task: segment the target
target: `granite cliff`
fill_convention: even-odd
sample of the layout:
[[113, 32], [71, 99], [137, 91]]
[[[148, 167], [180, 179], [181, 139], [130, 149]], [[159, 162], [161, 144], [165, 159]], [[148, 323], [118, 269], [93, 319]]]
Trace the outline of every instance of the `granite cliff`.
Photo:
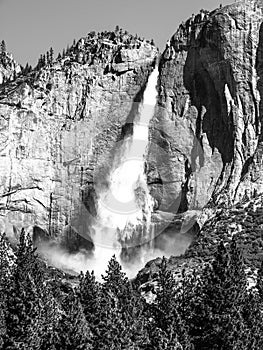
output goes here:
[[[122, 138], [124, 133], [129, 132], [129, 126], [132, 122], [134, 111], [138, 106], [144, 88], [157, 56], [158, 50], [147, 41], [118, 30], [117, 32], [90, 33], [87, 37], [82, 38], [69, 49], [66, 54], [55, 60], [50, 58], [48, 62], [41, 58], [36, 68], [30, 72], [18, 75], [16, 79], [1, 85], [0, 92], [0, 117], [1, 131], [0, 135], [1, 153], [0, 183], [1, 193], [0, 209], [1, 213], [1, 231], [16, 233], [22, 226], [34, 233], [35, 237], [61, 237], [64, 231], [66, 240], [71, 239], [72, 249], [78, 248], [81, 237], [76, 237], [70, 226], [72, 219], [79, 223], [81, 211], [88, 209], [91, 216], [95, 209], [92, 194], [94, 169], [102, 164], [106, 153]], [[86, 232], [86, 227], [81, 230]]]
[[[148, 169], [149, 181], [152, 185], [152, 194], [160, 200], [159, 209], [166, 211], [180, 194], [180, 210], [201, 209], [209, 202], [214, 204], [223, 203], [227, 205], [241, 200], [245, 195], [250, 198], [256, 193], [262, 192], [261, 164], [262, 110], [261, 98], [262, 90], [262, 3], [258, 1], [244, 1], [209, 12], [203, 11], [182, 23], [177, 31], [168, 42], [160, 63], [159, 100], [159, 110], [152, 122], [151, 145], [148, 160]], [[158, 149], [162, 151], [158, 158]]]
[[[192, 213], [192, 229], [196, 221], [193, 241], [182, 257], [170, 257], [169, 266], [175, 271], [180, 272], [184, 268], [198, 268], [211, 259], [221, 238], [226, 243], [236, 236], [238, 243], [244, 250], [246, 263], [250, 272], [259, 267], [262, 256], [262, 121], [262, 44], [262, 34], [263, 6], [261, 1], [240, 1], [228, 6], [221, 7], [211, 12], [203, 11], [182, 23], [168, 42], [160, 60], [160, 67], [158, 111], [152, 121], [147, 167], [148, 180], [152, 195], [156, 200], [155, 217], [161, 221], [170, 213], [176, 213], [164, 227], [163, 234], [169, 229], [175, 231], [176, 219]], [[148, 263], [139, 275], [141, 281], [153, 278], [160, 262], [158, 259]]]
[[[192, 213], [192, 218], [197, 218], [201, 227], [207, 215], [202, 215], [203, 207], [211, 208], [220, 205], [227, 207], [242, 200], [251, 198], [262, 192], [262, 161], [261, 157], [262, 141], [262, 105], [261, 101], [262, 87], [262, 1], [241, 1], [225, 7], [221, 7], [211, 12], [202, 10], [181, 24], [176, 32], [167, 43], [159, 63], [159, 90], [158, 109], [151, 123], [150, 143], [147, 164], [148, 181], [152, 195], [156, 200], [155, 213], [156, 221], [165, 221], [168, 213]], [[164, 224], [165, 230], [168, 224]]]
[[[177, 233], [178, 237], [174, 244], [184, 236], [187, 246], [195, 235], [194, 241], [184, 256], [203, 260], [207, 250], [205, 246], [208, 239], [212, 251], [218, 241], [210, 231], [219, 210], [226, 210], [232, 216], [232, 207], [241, 203], [257, 200], [256, 213], [260, 212], [260, 196], [263, 191], [262, 174], [262, 73], [262, 34], [263, 5], [261, 1], [242, 1], [210, 12], [202, 10], [182, 24], [168, 42], [159, 62], [158, 102], [155, 114], [151, 122], [148, 152], [145, 166], [150, 192], [154, 200], [154, 212], [152, 216], [158, 248], [164, 249], [166, 239], [162, 240], [160, 233], [165, 233], [168, 241]], [[96, 216], [96, 194], [93, 186], [97, 176], [103, 179], [119, 141], [132, 130], [133, 119], [137, 112], [150, 73], [158, 56], [158, 49], [151, 43], [123, 32], [91, 33], [74, 44], [64, 56], [48, 62], [42, 59], [33, 71], [19, 74], [15, 80], [2, 84], [0, 89], [1, 153], [0, 181], [1, 187], [1, 231], [17, 232], [22, 226], [34, 232], [35, 237], [63, 237], [72, 250], [78, 250], [81, 245], [89, 246], [89, 241], [80, 238], [75, 231], [87, 238], [89, 222], [81, 220], [88, 214]], [[176, 253], [186, 250], [184, 245]], [[173, 244], [168, 252], [173, 255]], [[74, 232], [74, 223], [79, 224]]]

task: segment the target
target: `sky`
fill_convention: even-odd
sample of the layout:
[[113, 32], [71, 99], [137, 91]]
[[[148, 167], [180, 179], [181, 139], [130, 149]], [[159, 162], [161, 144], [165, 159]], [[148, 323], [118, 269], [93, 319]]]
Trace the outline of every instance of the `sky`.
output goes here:
[[220, 3], [224, 5], [230, 4], [233, 0], [152, 0], [36, 0], [0, 0], [0, 39], [6, 41], [8, 51], [12, 52], [16, 60], [24, 66], [28, 61], [34, 67], [41, 53], [44, 53], [52, 46], [56, 54], [66, 48], [67, 44], [72, 45], [73, 39], [77, 40], [93, 30], [97, 31], [112, 30], [118, 25], [132, 34], [136, 34], [147, 39], [153, 39], [162, 52], [166, 42], [176, 30], [180, 23], [190, 17], [192, 13], [198, 13], [201, 8], [211, 10], [219, 7]]

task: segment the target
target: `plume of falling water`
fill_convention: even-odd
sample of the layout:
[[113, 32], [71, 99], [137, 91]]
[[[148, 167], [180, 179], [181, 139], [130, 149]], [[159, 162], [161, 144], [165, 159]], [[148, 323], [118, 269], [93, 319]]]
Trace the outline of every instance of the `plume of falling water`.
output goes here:
[[[158, 76], [158, 67], [156, 67], [150, 76], [143, 97], [143, 101], [135, 118], [133, 125], [133, 131], [132, 135], [126, 138], [116, 152], [108, 178], [109, 187], [101, 187], [99, 184], [95, 185], [96, 193], [98, 197], [97, 208], [97, 216], [92, 228], [93, 233], [95, 269], [104, 261], [104, 270], [108, 261], [113, 254], [119, 257], [123, 246], [122, 242], [129, 240], [129, 245], [137, 245], [140, 240], [145, 241], [150, 241], [150, 223], [154, 202], [148, 191], [146, 175], [145, 174], [145, 158], [148, 142], [148, 131], [149, 123], [154, 113], [156, 102], [157, 92], [156, 88]], [[138, 228], [138, 237], [134, 237]]]

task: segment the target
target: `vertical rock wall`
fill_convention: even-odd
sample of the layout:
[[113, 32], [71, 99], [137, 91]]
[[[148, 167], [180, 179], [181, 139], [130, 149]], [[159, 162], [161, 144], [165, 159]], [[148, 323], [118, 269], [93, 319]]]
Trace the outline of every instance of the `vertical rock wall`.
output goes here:
[[[59, 236], [66, 227], [70, 227], [72, 220], [79, 225], [78, 217], [84, 209], [93, 214], [93, 204], [89, 202], [89, 193], [92, 189], [95, 169], [102, 164], [106, 155], [122, 136], [123, 128], [136, 98], [140, 99], [141, 91], [145, 85], [157, 55], [157, 49], [146, 42], [134, 38], [132, 42], [119, 42], [110, 32], [99, 36], [81, 39], [67, 56], [32, 72], [26, 76], [21, 76], [1, 90], [0, 105], [0, 188], [1, 192], [0, 207], [0, 231], [15, 232], [22, 226], [39, 234], [45, 233], [54, 237]], [[86, 227], [82, 227], [82, 233], [86, 231]]]
[[148, 177], [152, 195], [156, 198], [156, 209], [160, 211], [183, 212], [190, 209], [202, 209], [207, 203], [227, 205], [263, 190], [261, 174], [262, 170], [261, 131], [262, 120], [261, 87], [262, 33], [261, 25], [263, 18], [262, 5], [260, 1], [244, 1], [218, 9], [210, 13], [203, 11], [181, 24], [178, 30], [168, 42], [160, 63], [159, 98], [159, 106], [152, 124], [151, 135], [151, 144], [148, 157]]

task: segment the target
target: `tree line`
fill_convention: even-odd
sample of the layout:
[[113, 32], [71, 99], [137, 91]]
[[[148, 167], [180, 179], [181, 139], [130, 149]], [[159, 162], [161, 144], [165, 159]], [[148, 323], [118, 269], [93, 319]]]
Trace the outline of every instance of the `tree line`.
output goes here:
[[263, 264], [258, 271], [256, 285], [249, 289], [247, 283], [242, 254], [234, 238], [228, 246], [221, 242], [214, 258], [202, 271], [183, 271], [181, 279], [177, 281], [164, 257], [155, 280], [156, 284], [154, 299], [147, 303], [140, 290], [138, 282], [129, 280], [114, 255], [109, 262], [101, 283], [97, 281], [93, 272], [80, 273], [76, 286], [62, 283], [58, 277], [52, 278], [48, 272], [46, 266], [39, 258], [29, 236], [22, 230], [19, 243], [15, 253], [15, 260], [11, 265], [9, 247], [5, 235], [0, 238], [0, 348], [10, 350], [33, 349], [54, 350], [58, 349], [113, 350], [216, 350], [245, 349], [256, 350], [263, 349]]

